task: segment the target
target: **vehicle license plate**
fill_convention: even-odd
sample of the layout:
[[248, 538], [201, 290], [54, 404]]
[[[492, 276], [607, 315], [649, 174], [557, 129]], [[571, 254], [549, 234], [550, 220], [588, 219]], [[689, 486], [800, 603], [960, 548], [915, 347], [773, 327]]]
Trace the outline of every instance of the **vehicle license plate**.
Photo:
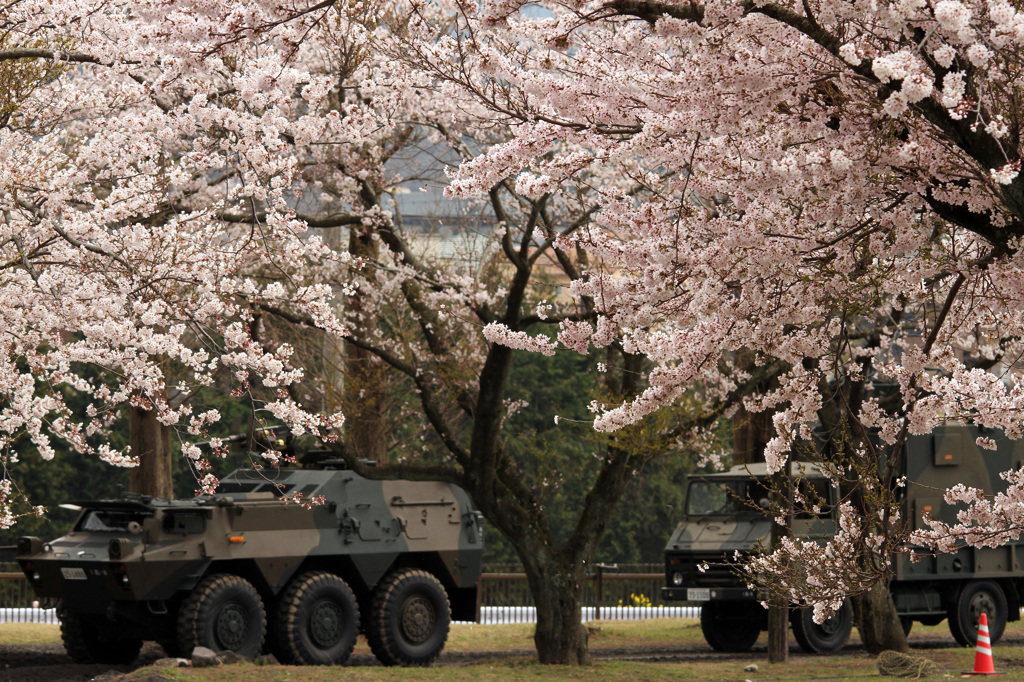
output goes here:
[[65, 579], [72, 580], [86, 580], [86, 574], [83, 568], [76, 568], [62, 567], [61, 570], [62, 575]]
[[687, 588], [687, 601], [706, 601], [710, 600], [710, 588]]

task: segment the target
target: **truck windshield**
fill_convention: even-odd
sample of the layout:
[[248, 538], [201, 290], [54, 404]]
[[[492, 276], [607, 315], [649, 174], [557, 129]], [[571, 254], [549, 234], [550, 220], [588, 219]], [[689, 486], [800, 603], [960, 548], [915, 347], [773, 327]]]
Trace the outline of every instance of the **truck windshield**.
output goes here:
[[77, 530], [92, 532], [126, 532], [130, 523], [135, 522], [141, 524], [148, 514], [133, 511], [115, 510], [89, 510], [82, 518], [78, 525]]
[[[686, 502], [686, 511], [689, 516], [748, 514], [759, 514], [758, 509], [769, 510], [770, 489], [763, 481], [748, 479], [732, 480], [697, 479], [690, 482]], [[801, 503], [796, 504], [795, 512], [796, 518], [804, 519], [829, 517], [833, 502], [830, 498], [830, 485], [825, 479], [798, 479], [797, 486]]]
[[686, 505], [687, 514], [692, 516], [711, 515], [728, 515], [740, 513], [757, 513], [757, 509], [767, 509], [769, 498], [768, 488], [759, 481], [743, 480], [694, 480], [689, 483]]

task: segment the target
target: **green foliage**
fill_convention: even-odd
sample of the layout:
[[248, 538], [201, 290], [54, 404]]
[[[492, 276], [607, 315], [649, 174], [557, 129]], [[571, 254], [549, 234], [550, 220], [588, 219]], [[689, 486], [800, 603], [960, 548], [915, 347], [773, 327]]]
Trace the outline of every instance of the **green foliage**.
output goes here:
[[32, 535], [48, 539], [64, 534], [77, 516], [76, 512], [60, 508], [60, 504], [74, 500], [108, 497], [116, 494], [119, 486], [127, 487], [128, 473], [126, 469], [112, 467], [92, 457], [60, 448], [51, 462], [44, 462], [35, 450], [19, 441], [15, 448], [19, 453], [19, 462], [9, 468], [21, 492], [35, 505], [43, 507], [43, 512], [36, 516], [28, 504], [22, 501], [16, 508], [17, 513], [23, 514], [13, 528], [0, 530], [0, 545], [13, 545], [18, 537]]
[[[540, 496], [556, 537], [561, 541], [567, 537], [575, 523], [575, 513], [600, 465], [594, 457], [601, 449], [601, 439], [591, 426], [587, 405], [594, 393], [596, 384], [592, 359], [573, 352], [558, 352], [552, 358], [533, 353], [516, 353], [510, 376], [508, 394], [510, 402], [518, 406], [504, 423], [508, 455], [521, 467]], [[515, 563], [519, 560], [509, 543], [495, 531], [488, 533], [485, 562]]]
[[[522, 404], [504, 424], [508, 455], [521, 466], [543, 502], [545, 513], [557, 542], [565, 542], [575, 526], [586, 496], [599, 472], [608, 446], [646, 448], [659, 446], [655, 437], [645, 442], [621, 443], [594, 431], [588, 405], [602, 389], [596, 358], [562, 350], [550, 358], [534, 353], [516, 353], [509, 384], [509, 399]], [[643, 465], [630, 482], [592, 560], [617, 563], [661, 562], [665, 543], [677, 523], [685, 488], [685, 478], [694, 468], [692, 455], [668, 448], [654, 457], [642, 456]], [[510, 544], [494, 529], [489, 529], [485, 561], [489, 563], [514, 563], [518, 561]]]
[[[21, 105], [35, 89], [56, 79], [68, 70], [68, 66], [57, 61], [33, 59], [17, 59], [0, 62], [0, 120], [6, 121], [20, 109]], [[54, 48], [60, 50], [68, 50], [73, 46], [66, 41], [61, 41], [56, 45], [49, 45], [42, 41], [32, 41], [25, 45], [13, 45], [9, 34], [0, 35], [0, 49], [16, 47]]]
[[[52, 441], [56, 455], [51, 461], [44, 461], [28, 438], [22, 437], [15, 441], [11, 449], [17, 453], [17, 462], [8, 466], [8, 474], [14, 481], [25, 499], [17, 501], [16, 512], [22, 514], [13, 528], [0, 530], [0, 546], [13, 545], [20, 536], [33, 535], [49, 540], [66, 533], [78, 515], [76, 511], [60, 508], [61, 504], [73, 501], [111, 498], [128, 489], [130, 469], [108, 465], [92, 455], [85, 455], [71, 450], [59, 441]], [[246, 432], [252, 419], [252, 406], [248, 400], [232, 397], [225, 391], [209, 388], [199, 393], [195, 404], [197, 410], [218, 409], [224, 417], [208, 435], [224, 438]], [[173, 440], [171, 456], [175, 497], [187, 498], [195, 495], [197, 473], [186, 458], [180, 455], [182, 439], [196, 440], [186, 434]], [[240, 467], [263, 463], [261, 458], [252, 456], [247, 443], [239, 443], [230, 448], [224, 457], [210, 456], [211, 469], [218, 478]], [[118, 450], [128, 445], [128, 422], [126, 414], [120, 414], [107, 434], [90, 438], [94, 445], [104, 441]], [[74, 411], [84, 414], [87, 400], [68, 387], [63, 387], [64, 398]], [[43, 513], [36, 514], [33, 507], [43, 507]]]
[[[53, 441], [55, 455], [51, 461], [44, 461], [28, 437], [21, 436], [10, 447], [17, 455], [17, 462], [8, 465], [8, 476], [12, 478], [25, 499], [16, 500], [15, 512], [22, 515], [15, 526], [9, 529], [0, 529], [0, 545], [13, 545], [20, 536], [31, 535], [49, 539], [65, 534], [77, 516], [77, 512], [60, 508], [60, 504], [76, 500], [94, 499], [115, 496], [120, 488], [128, 488], [129, 469], [111, 466], [90, 455], [84, 455], [68, 448], [60, 441]], [[127, 445], [127, 419], [123, 414], [103, 439], [114, 448], [122, 448]], [[63, 387], [64, 398], [68, 405], [84, 414], [87, 402], [69, 387]], [[42, 514], [34, 514], [34, 507], [43, 507]], [[89, 439], [94, 443], [99, 442], [100, 436]]]

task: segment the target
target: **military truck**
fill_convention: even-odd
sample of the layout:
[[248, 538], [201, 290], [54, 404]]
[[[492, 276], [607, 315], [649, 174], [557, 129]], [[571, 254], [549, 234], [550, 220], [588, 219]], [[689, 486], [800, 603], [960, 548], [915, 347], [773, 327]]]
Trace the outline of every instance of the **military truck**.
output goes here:
[[361, 477], [336, 460], [321, 463], [319, 469], [239, 469], [223, 479], [216, 495], [170, 501], [129, 494], [115, 500], [80, 502], [81, 511], [70, 533], [49, 543], [33, 536], [19, 539], [17, 559], [38, 596], [58, 599], [62, 638], [70, 657], [77, 662], [127, 663], [135, 659], [144, 641], [158, 641], [170, 656], [188, 655], [198, 645], [251, 658], [269, 650], [281, 662], [293, 664], [341, 664], [347, 660], [362, 629], [374, 654], [384, 665], [427, 665], [437, 658], [446, 642], [450, 620], [474, 620], [483, 548], [482, 518], [461, 488], [440, 482], [378, 481]]
[[[768, 545], [770, 521], [763, 509], [769, 504], [766, 465], [733, 466], [728, 472], [695, 476], [689, 479], [684, 518], [674, 531], [665, 549], [666, 586], [661, 589], [664, 600], [684, 601], [701, 606], [701, 627], [709, 646], [722, 651], [748, 651], [767, 626], [767, 612], [758, 601], [763, 598], [739, 579], [734, 566], [742, 555], [761, 543]], [[980, 613], [987, 613], [991, 642], [999, 641], [1008, 620], [1019, 620], [1024, 593], [1024, 542], [983, 549], [964, 547], [955, 553], [935, 555], [920, 548], [910, 548], [895, 561], [891, 592], [906, 633], [916, 621], [933, 626], [946, 619], [954, 639], [963, 646], [975, 646]], [[901, 503], [903, 518], [909, 519], [916, 529], [925, 527], [924, 515], [955, 523], [957, 507], [943, 502], [944, 490], [958, 483], [983, 489], [989, 494], [1006, 490], [1006, 482], [997, 474], [1024, 465], [1024, 442], [1008, 440], [999, 432], [968, 426], [952, 425], [938, 428], [933, 434], [909, 437], [898, 464], [908, 480]], [[853, 624], [853, 611], [847, 603], [822, 625], [814, 624], [809, 608], [791, 610], [790, 622], [795, 640], [807, 652], [830, 652], [845, 645]], [[835, 522], [827, 513], [819, 517], [799, 513], [793, 520], [792, 533], [800, 538], [825, 540], [835, 532]], [[794, 463], [795, 484], [815, 490], [819, 497], [834, 506], [837, 494], [814, 464]], [[975, 444], [980, 435], [996, 440], [997, 450], [983, 450]], [[911, 561], [910, 551], [916, 552], [916, 562]]]

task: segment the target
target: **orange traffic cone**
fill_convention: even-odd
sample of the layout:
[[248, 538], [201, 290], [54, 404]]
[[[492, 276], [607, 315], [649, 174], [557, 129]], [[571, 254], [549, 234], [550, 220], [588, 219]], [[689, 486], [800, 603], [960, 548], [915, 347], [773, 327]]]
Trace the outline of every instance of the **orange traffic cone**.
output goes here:
[[973, 671], [963, 672], [963, 676], [976, 675], [983, 675], [988, 676], [1005, 674], [995, 671], [993, 661], [987, 620], [987, 616], [983, 611], [980, 615], [974, 669]]

